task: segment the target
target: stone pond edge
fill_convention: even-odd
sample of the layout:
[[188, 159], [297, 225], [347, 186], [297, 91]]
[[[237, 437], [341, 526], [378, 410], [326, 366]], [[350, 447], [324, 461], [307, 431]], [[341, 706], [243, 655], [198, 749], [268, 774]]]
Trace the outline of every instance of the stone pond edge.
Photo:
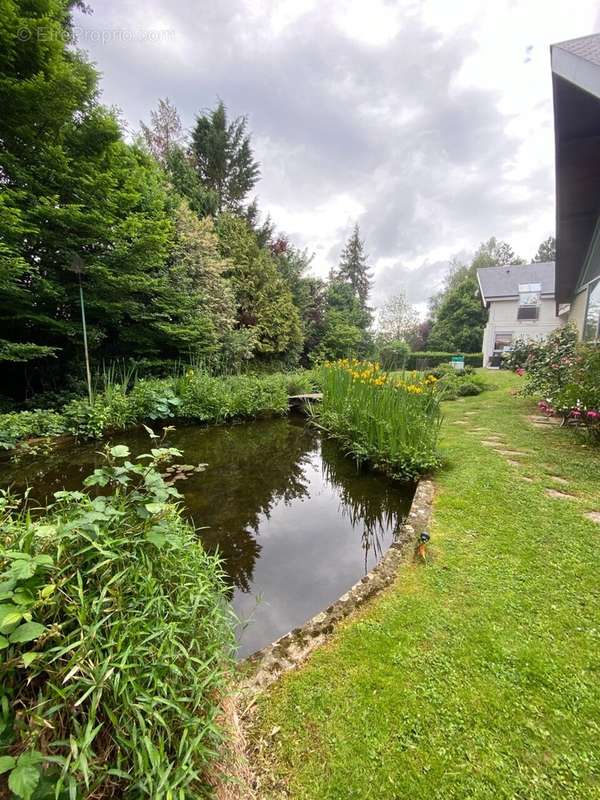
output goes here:
[[434, 495], [434, 483], [430, 480], [421, 480], [417, 486], [410, 509], [398, 539], [393, 543], [379, 563], [336, 601], [324, 610], [310, 619], [303, 625], [287, 633], [241, 662], [240, 667], [242, 674], [239, 688], [242, 694], [253, 694], [268, 688], [286, 673], [295, 669], [305, 662], [310, 654], [327, 640], [339, 624], [368, 600], [388, 586], [396, 579], [400, 568], [406, 562], [411, 544], [416, 545], [420, 534], [429, 526]]

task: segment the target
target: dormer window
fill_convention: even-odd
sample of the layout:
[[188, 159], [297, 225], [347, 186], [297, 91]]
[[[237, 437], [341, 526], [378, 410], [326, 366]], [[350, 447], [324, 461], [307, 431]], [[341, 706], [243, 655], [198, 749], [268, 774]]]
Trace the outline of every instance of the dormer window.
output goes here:
[[532, 284], [519, 284], [519, 304], [517, 320], [529, 320], [536, 321], [539, 317], [539, 310], [541, 302], [541, 283]]

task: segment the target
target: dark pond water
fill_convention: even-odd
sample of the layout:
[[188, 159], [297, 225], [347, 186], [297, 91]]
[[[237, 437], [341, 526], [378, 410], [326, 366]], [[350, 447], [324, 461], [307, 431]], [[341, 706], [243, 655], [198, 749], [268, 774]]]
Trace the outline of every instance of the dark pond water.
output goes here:
[[[344, 457], [335, 443], [322, 437], [299, 416], [220, 427], [181, 427], [169, 436], [168, 444], [183, 450], [185, 463], [207, 463], [206, 470], [176, 484], [185, 499], [186, 507], [206, 547], [221, 552], [231, 588], [232, 604], [243, 623], [239, 631], [239, 657], [244, 657], [301, 624], [333, 602], [376, 564], [392, 542], [410, 506], [414, 489], [371, 473], [357, 470], [353, 460]], [[3, 465], [0, 469], [0, 483], [20, 490], [30, 485], [32, 497], [43, 503], [58, 488], [76, 489], [99, 461], [97, 444], [56, 450], [52, 455], [19, 466]], [[115, 436], [115, 441], [127, 444], [134, 455], [148, 450], [148, 438], [144, 431]]]

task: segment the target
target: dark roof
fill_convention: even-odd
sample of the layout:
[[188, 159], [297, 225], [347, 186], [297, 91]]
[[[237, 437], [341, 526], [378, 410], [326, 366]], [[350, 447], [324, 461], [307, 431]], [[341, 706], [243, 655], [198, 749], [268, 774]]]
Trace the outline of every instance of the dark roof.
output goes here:
[[494, 299], [515, 297], [519, 296], [519, 284], [541, 284], [541, 291], [542, 295], [553, 297], [555, 285], [555, 262], [535, 262], [528, 265], [511, 265], [478, 269], [477, 273], [481, 292], [484, 303]]
[[600, 66], [600, 34], [592, 34], [585, 36], [554, 44], [552, 48], [559, 48], [594, 64]]
[[551, 47], [554, 111], [556, 174], [556, 234], [557, 244], [555, 296], [558, 304], [571, 302], [575, 292], [600, 212], [600, 33], [556, 44]]

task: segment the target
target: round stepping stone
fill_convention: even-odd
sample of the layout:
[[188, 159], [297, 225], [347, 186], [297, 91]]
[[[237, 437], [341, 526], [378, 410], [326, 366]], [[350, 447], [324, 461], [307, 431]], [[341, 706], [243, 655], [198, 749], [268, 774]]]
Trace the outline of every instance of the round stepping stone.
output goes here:
[[568, 485], [569, 481], [566, 479], [560, 476], [554, 475], [549, 475], [548, 477], [552, 480], [561, 485]]
[[511, 459], [506, 459], [508, 464], [511, 466], [515, 466], [517, 467], [522, 466], [521, 462], [516, 461]]
[[600, 524], [600, 511], [593, 511], [591, 512], [587, 512], [584, 516], [594, 522], [598, 524]]
[[529, 455], [527, 452], [514, 450], [504, 449], [495, 448], [495, 451], [502, 455], [509, 456], [513, 456], [521, 457]]
[[534, 479], [528, 476], [521, 476], [521, 480], [522, 480], [528, 483], [533, 483]]

